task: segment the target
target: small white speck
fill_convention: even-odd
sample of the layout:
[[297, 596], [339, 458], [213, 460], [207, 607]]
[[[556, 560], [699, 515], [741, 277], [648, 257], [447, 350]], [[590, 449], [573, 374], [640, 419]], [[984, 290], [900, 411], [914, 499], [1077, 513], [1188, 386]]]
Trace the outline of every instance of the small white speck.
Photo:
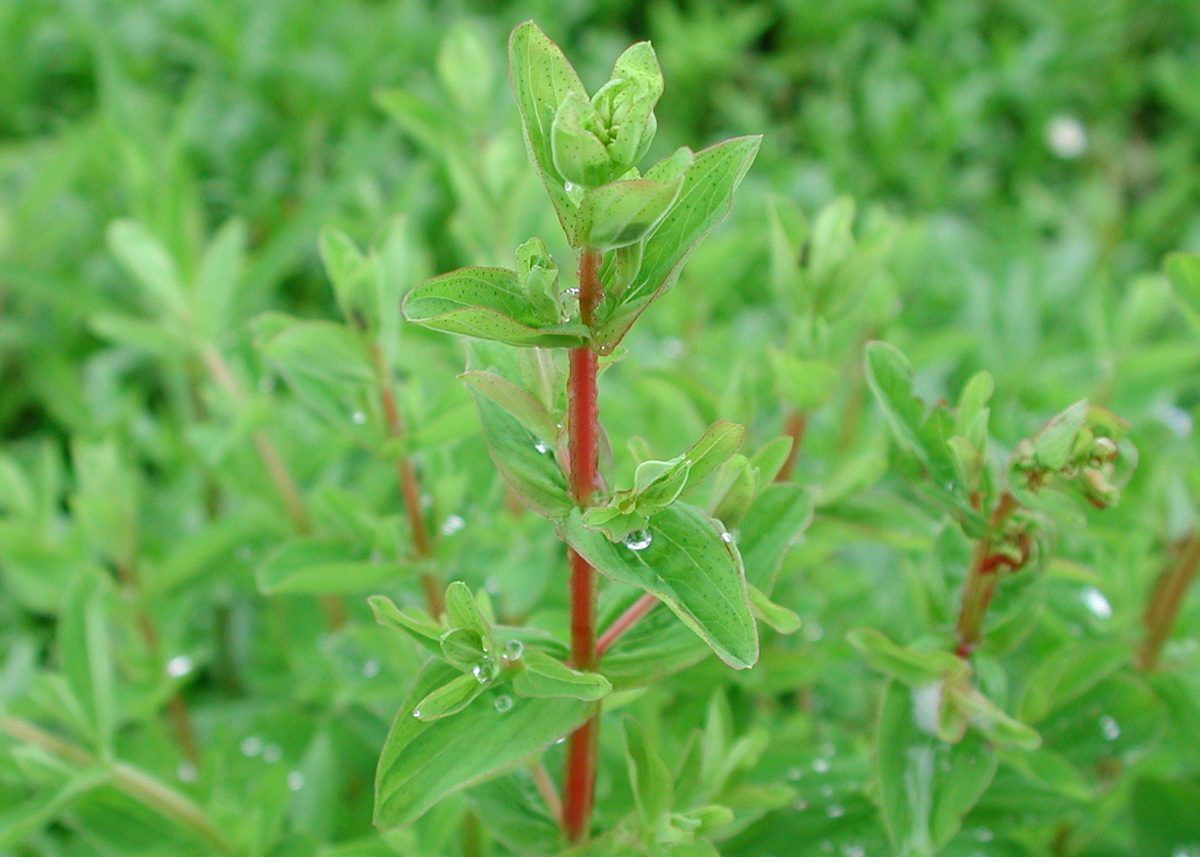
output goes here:
[[351, 414], [351, 419], [353, 423], [360, 425], [364, 424], [367, 421], [367, 417], [365, 413], [361, 411], [356, 411]]
[[305, 778], [302, 772], [297, 770], [289, 772], [287, 776], [287, 785], [290, 790], [294, 791], [298, 791], [304, 787], [305, 783]]
[[726, 543], [733, 543], [733, 537], [731, 533], [727, 532], [721, 532], [721, 540]]
[[380, 671], [380, 666], [378, 661], [374, 659], [370, 659], [363, 664], [362, 671], [362, 675], [367, 678], [372, 678], [378, 675]]
[[1081, 598], [1086, 607], [1097, 617], [1103, 619], [1111, 618], [1113, 614], [1113, 609], [1110, 603], [1103, 593], [1096, 586], [1086, 586], [1081, 593]]
[[1113, 717], [1106, 715], [1101, 717], [1099, 723], [1102, 734], [1106, 740], [1113, 741], [1120, 737], [1121, 733], [1121, 727]]
[[830, 763], [827, 759], [819, 758], [812, 762], [812, 769], [817, 773], [827, 773], [830, 769]]
[[809, 623], [804, 626], [803, 635], [806, 640], [810, 642], [814, 642], [818, 641], [823, 637], [824, 631], [822, 626], [818, 623], [814, 621]]
[[461, 516], [457, 515], [450, 515], [444, 522], [441, 528], [442, 535], [451, 536], [463, 529], [465, 522]]
[[1060, 114], [1051, 119], [1046, 127], [1045, 136], [1047, 145], [1053, 153], [1064, 159], [1073, 159], [1078, 157], [1086, 151], [1088, 143], [1086, 130], [1080, 121], [1076, 117], [1064, 114]]
[[248, 757], [253, 757], [258, 755], [263, 752], [263, 743], [260, 738], [252, 736], [243, 740], [240, 745], [240, 750], [242, 754]]
[[188, 762], [183, 762], [178, 765], [176, 772], [177, 779], [181, 782], [190, 783], [197, 781], [198, 773], [196, 767], [192, 764]]
[[830, 818], [838, 818], [844, 815], [845, 810], [840, 804], [832, 804], [827, 807], [826, 812]]
[[677, 338], [672, 337], [664, 340], [662, 344], [663, 355], [672, 360], [677, 359], [683, 355], [685, 348], [683, 341]]
[[192, 672], [194, 664], [191, 658], [186, 655], [178, 655], [170, 659], [166, 665], [166, 672], [169, 677], [178, 678], [185, 676]]
[[263, 760], [268, 763], [273, 764], [281, 760], [282, 756], [281, 749], [276, 745], [271, 744], [264, 747], [262, 754]]

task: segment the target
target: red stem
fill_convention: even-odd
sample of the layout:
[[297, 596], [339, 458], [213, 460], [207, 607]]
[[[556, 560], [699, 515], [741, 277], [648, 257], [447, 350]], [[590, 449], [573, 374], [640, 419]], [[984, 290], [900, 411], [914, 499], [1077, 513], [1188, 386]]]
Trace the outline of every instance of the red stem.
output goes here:
[[601, 636], [596, 644], [596, 650], [597, 658], [601, 657], [605, 652], [638, 622], [648, 614], [658, 604], [658, 600], [654, 595], [644, 594], [612, 623]]
[[[569, 406], [568, 422], [569, 434], [570, 485], [575, 503], [582, 508], [590, 507], [597, 480], [598, 440], [597, 355], [588, 345], [570, 351]], [[587, 721], [569, 737], [564, 788], [562, 824], [570, 840], [577, 843], [587, 837], [594, 797], [599, 714], [596, 710]], [[579, 670], [593, 671], [597, 661], [595, 621], [596, 589], [595, 571], [583, 557], [569, 548], [570, 584], [571, 662]], [[589, 328], [593, 325], [595, 309], [601, 297], [601, 286], [598, 279], [599, 252], [585, 248], [580, 254], [579, 273], [580, 320]]]
[[1144, 671], [1153, 671], [1158, 668], [1162, 650], [1173, 629], [1187, 594], [1200, 569], [1200, 533], [1193, 531], [1177, 545], [1177, 557], [1159, 576], [1143, 617], [1146, 634], [1138, 653], [1137, 664]]
[[807, 415], [800, 410], [793, 410], [789, 415], [784, 432], [793, 440], [791, 448], [785, 461], [776, 475], [774, 482], [786, 482], [790, 480], [798, 454], [801, 445], [807, 430]]
[[978, 647], [984, 618], [995, 591], [998, 574], [1003, 567], [1013, 571], [1023, 565], [1028, 556], [1024, 544], [1020, 560], [1015, 560], [1007, 554], [994, 552], [993, 536], [1004, 522], [1019, 507], [1011, 493], [1005, 492], [1000, 498], [989, 520], [990, 534], [978, 540], [975, 545], [963, 589], [962, 604], [956, 628], [956, 655], [965, 659]]

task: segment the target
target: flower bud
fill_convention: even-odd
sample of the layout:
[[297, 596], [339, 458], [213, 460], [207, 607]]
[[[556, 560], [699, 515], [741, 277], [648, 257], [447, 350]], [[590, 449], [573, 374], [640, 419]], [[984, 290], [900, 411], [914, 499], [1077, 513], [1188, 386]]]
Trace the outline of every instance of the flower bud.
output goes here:
[[616, 61], [610, 81], [595, 94], [592, 102], [606, 131], [607, 148], [616, 172], [623, 172], [638, 163], [646, 153], [655, 135], [657, 124], [653, 111], [663, 91], [663, 79], [654, 50], [647, 41], [630, 46]]
[[579, 97], [573, 92], [569, 92], [560, 105], [551, 128], [551, 147], [554, 166], [562, 178], [567, 182], [588, 187], [595, 187], [607, 182], [615, 171], [607, 150], [597, 133], [600, 129], [599, 120], [591, 103]]

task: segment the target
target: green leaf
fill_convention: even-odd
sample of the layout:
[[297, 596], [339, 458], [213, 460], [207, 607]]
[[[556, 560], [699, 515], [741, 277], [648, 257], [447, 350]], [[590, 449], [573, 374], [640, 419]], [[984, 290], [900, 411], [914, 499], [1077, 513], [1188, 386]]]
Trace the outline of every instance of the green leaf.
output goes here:
[[881, 632], [873, 628], [858, 628], [847, 633], [847, 639], [863, 656], [869, 666], [909, 687], [918, 688], [943, 680], [958, 682], [966, 679], [969, 674], [969, 668], [965, 661], [948, 652], [936, 651], [918, 651], [895, 644]]
[[1189, 857], [1200, 844], [1200, 813], [1196, 812], [1200, 804], [1200, 788], [1193, 782], [1143, 777], [1134, 784], [1130, 801], [1135, 833], [1136, 855], [1143, 857]]
[[[601, 124], [591, 101], [568, 91], [559, 107], [551, 127], [551, 146], [554, 168], [564, 181], [585, 188], [592, 188], [605, 183], [612, 177], [615, 170], [605, 145], [596, 134]], [[581, 233], [581, 240], [586, 240]]]
[[559, 428], [555, 420], [533, 393], [496, 374], [480, 370], [471, 370], [458, 376], [474, 391], [483, 395], [507, 411], [546, 444], [552, 446], [558, 443]]
[[731, 539], [726, 542], [723, 530], [701, 510], [684, 503], [678, 503], [650, 517], [650, 543], [640, 550], [611, 542], [604, 536], [583, 526], [581, 513], [575, 509], [561, 525], [565, 540], [599, 571], [615, 581], [650, 592], [666, 604], [684, 623], [706, 641], [720, 658], [735, 668], [749, 668], [758, 658], [758, 641], [741, 559]]
[[768, 593], [773, 587], [776, 574], [788, 549], [799, 539], [812, 520], [813, 508], [811, 496], [807, 490], [794, 484], [778, 483], [767, 486], [754, 500], [739, 522], [738, 544], [748, 582]]
[[957, 686], [948, 686], [956, 708], [966, 716], [971, 726], [978, 730], [995, 746], [1011, 746], [1026, 750], [1033, 750], [1040, 746], [1042, 738], [1037, 731], [1011, 717], [975, 688], [965, 684]]
[[672, 182], [661, 182], [644, 179], [632, 179], [610, 183], [589, 191], [582, 201], [580, 212], [580, 233], [586, 246], [602, 250], [609, 250], [639, 242], [659, 223], [679, 194], [682, 183], [682, 177]]
[[523, 667], [513, 678], [513, 690], [518, 696], [541, 698], [566, 697], [587, 701], [596, 701], [611, 693], [612, 687], [608, 680], [596, 673], [581, 672], [568, 667], [557, 660], [533, 648], [525, 648], [520, 660]]
[[495, 74], [489, 44], [485, 42], [476, 28], [460, 20], [451, 25], [440, 45], [437, 57], [437, 74], [442, 87], [449, 93], [456, 106], [465, 116], [473, 117], [487, 116], [492, 106], [490, 98], [493, 88]]
[[1086, 646], [1067, 645], [1040, 658], [1038, 664], [1028, 675], [1018, 709], [1020, 720], [1035, 724], [1072, 702], [1130, 661], [1129, 646], [1122, 642], [1105, 644], [1090, 644]]
[[547, 190], [571, 246], [579, 246], [576, 209], [564, 186], [566, 180], [555, 167], [551, 141], [551, 130], [560, 107], [570, 92], [586, 102], [587, 94], [576, 73], [560, 49], [531, 21], [525, 21], [512, 31], [509, 44], [509, 64], [510, 82], [521, 117], [528, 153]]
[[197, 320], [201, 332], [211, 340], [220, 340], [234, 326], [233, 310], [241, 281], [248, 237], [246, 223], [238, 217], [227, 221], [208, 242], [200, 259], [195, 282], [195, 300]]
[[998, 756], [978, 733], [968, 732], [961, 742], [950, 745], [918, 729], [914, 723], [911, 693], [904, 685], [892, 680], [885, 691], [877, 740], [877, 771], [880, 803], [888, 833], [898, 857], [933, 857], [956, 833], [964, 816], [975, 804], [993, 779], [998, 763]]
[[689, 466], [686, 489], [690, 489], [705, 479], [739, 451], [745, 439], [746, 431], [743, 426], [724, 420], [718, 420], [708, 427], [698, 441], [683, 455]]
[[903, 452], [923, 463], [928, 461], [928, 455], [923, 441], [924, 407], [912, 390], [912, 371], [907, 359], [897, 348], [885, 342], [873, 341], [866, 346], [866, 375], [869, 386], [883, 412], [893, 436]]
[[530, 509], [551, 520], [560, 520], [568, 515], [574, 507], [569, 494], [566, 477], [550, 452], [550, 448], [538, 439], [511, 415], [483, 395], [475, 394], [484, 436], [496, 467], [515, 492]]
[[802, 412], [814, 410], [825, 404], [835, 392], [840, 373], [837, 366], [827, 361], [800, 358], [790, 353], [773, 348], [768, 354], [770, 358], [777, 390], [781, 398], [794, 409]]
[[[690, 254], [702, 238], [720, 223], [730, 210], [734, 192], [752, 163], [762, 140], [756, 136], [730, 139], [699, 152], [684, 175], [683, 182], [674, 204], [646, 240], [640, 270], [624, 293], [613, 315], [604, 322], [597, 338], [606, 350], [613, 349], [644, 309], [673, 286]], [[669, 162], [660, 174], [658, 165], [646, 173], [645, 179], [664, 181], [671, 171], [673, 162]]]
[[1194, 332], [1200, 336], [1200, 253], [1170, 253], [1166, 258], [1164, 266], [1172, 289], [1178, 302]]
[[542, 750], [581, 725], [591, 713], [593, 705], [578, 700], [561, 698], [543, 699], [516, 698], [504, 712], [497, 708], [493, 690], [482, 694], [454, 716], [425, 723], [412, 715], [418, 701], [460, 674], [451, 668], [433, 661], [422, 670], [409, 697], [399, 711], [384, 745], [376, 775], [374, 824], [384, 829], [409, 825], [448, 794], [493, 777]]
[[335, 539], [297, 538], [285, 542], [269, 554], [255, 570], [256, 583], [262, 594], [313, 594], [356, 593], [399, 580], [405, 575], [406, 569], [397, 563], [372, 561], [362, 546]]
[[459, 675], [441, 687], [429, 693], [419, 701], [412, 716], [421, 721], [430, 722], [458, 713], [484, 692], [485, 686], [470, 672]]
[[446, 630], [427, 614], [415, 608], [407, 608], [400, 610], [388, 597], [381, 595], [372, 595], [367, 599], [377, 624], [398, 630], [409, 636], [429, 651], [438, 654], [442, 653], [441, 640]]
[[1089, 402], [1085, 399], [1075, 403], [1056, 416], [1042, 428], [1034, 438], [1034, 448], [1038, 464], [1052, 471], [1060, 470], [1067, 462], [1080, 430], [1084, 425], [1089, 409]]
[[627, 717], [623, 722], [625, 738], [625, 753], [628, 771], [642, 828], [648, 836], [652, 836], [665, 826], [674, 802], [674, 792], [670, 773], [640, 724]]
[[68, 596], [58, 635], [58, 650], [59, 664], [68, 686], [82, 707], [95, 745], [104, 757], [110, 757], [116, 725], [113, 666], [109, 632], [102, 590], [94, 576], [83, 574], [78, 577]]
[[134, 277], [147, 299], [148, 308], [163, 315], [182, 320], [190, 316], [188, 298], [176, 263], [164, 245], [143, 225], [137, 221], [125, 219], [111, 223], [107, 234], [109, 249], [125, 269]]
[[374, 326], [377, 322], [376, 314], [379, 308], [377, 299], [375, 270], [369, 259], [362, 253], [350, 237], [340, 230], [328, 226], [321, 231], [319, 238], [320, 254], [327, 273], [332, 283], [335, 297], [344, 317], [363, 326]]
[[410, 291], [402, 303], [402, 311], [408, 321], [440, 331], [527, 347], [579, 347], [586, 342], [587, 330], [582, 325], [561, 323], [555, 318], [539, 314], [522, 289], [516, 272], [505, 268], [462, 268], [426, 281]]
[[801, 619], [796, 613], [773, 602], [755, 586], [749, 585], [748, 589], [753, 610], [756, 617], [764, 622], [777, 632], [784, 634], [792, 634], [801, 627]]
[[468, 586], [460, 581], [453, 581], [445, 592], [445, 606], [446, 618], [451, 627], [468, 629], [478, 634], [485, 640], [491, 641], [492, 631], [490, 624], [480, 609], [475, 597]]

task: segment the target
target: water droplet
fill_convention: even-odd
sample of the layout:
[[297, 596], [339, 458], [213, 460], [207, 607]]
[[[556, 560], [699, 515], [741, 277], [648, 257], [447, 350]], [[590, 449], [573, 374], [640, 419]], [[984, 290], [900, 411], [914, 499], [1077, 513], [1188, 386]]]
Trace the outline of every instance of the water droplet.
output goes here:
[[828, 772], [830, 769], [830, 763], [827, 759], [819, 758], [812, 762], [812, 768], [815, 772], [823, 774]]
[[991, 842], [994, 838], [994, 833], [989, 828], [983, 827], [975, 829], [975, 838], [981, 842]]
[[188, 762], [183, 762], [178, 765], [176, 772], [177, 779], [181, 782], [190, 783], [197, 781], [198, 773], [196, 767], [192, 764]]
[[911, 690], [911, 697], [913, 720], [918, 729], [929, 735], [935, 736], [939, 735], [939, 725], [944, 683], [939, 680], [920, 687], [916, 687]]
[[845, 811], [843, 807], [839, 804], [832, 804], [827, 807], [826, 812], [830, 818], [838, 818], [844, 815]]
[[662, 344], [662, 350], [665, 356], [669, 359], [677, 359], [683, 355], [685, 348], [684, 343], [678, 338], [671, 337], [664, 340]]
[[366, 422], [367, 418], [366, 414], [361, 411], [356, 411], [352, 413], [351, 418], [352, 422], [358, 425], [362, 425]]
[[305, 783], [305, 778], [302, 772], [297, 770], [290, 772], [287, 776], [287, 785], [290, 790], [294, 791], [298, 791], [304, 787]]
[[498, 695], [494, 701], [494, 706], [497, 711], [502, 713], [510, 711], [513, 707], [514, 703], [512, 697], [508, 695]]
[[578, 185], [570, 181], [566, 181], [564, 184], [564, 191], [569, 194], [573, 193]]
[[498, 596], [501, 592], [502, 587], [499, 580], [494, 577], [489, 577], [485, 579], [484, 588], [491, 596]]
[[831, 742], [826, 740], [821, 746], [819, 751], [822, 756], [829, 758], [834, 756], [836, 752], [836, 746]]
[[845, 857], [865, 857], [866, 852], [864, 847], [858, 844], [850, 843], [851, 844], [846, 844], [841, 847], [841, 854]]
[[506, 656], [511, 660], [516, 660], [521, 658], [524, 648], [523, 644], [518, 640], [510, 640], [504, 646]]
[[432, 507], [434, 501], [432, 494], [421, 494], [419, 498], [419, 504], [423, 510]]
[[812, 642], [818, 641], [823, 637], [824, 633], [823, 627], [818, 623], [814, 621], [804, 625], [803, 635], [807, 641]]
[[827, 840], [822, 840], [819, 845], [821, 851], [828, 853], [832, 853], [834, 849], [833, 841]]
[[186, 655], [180, 655], [172, 658], [166, 663], [166, 672], [169, 677], [176, 678], [182, 677], [190, 673], [194, 668], [194, 664], [191, 658]]
[[372, 678], [379, 674], [380, 670], [380, 665], [378, 661], [374, 659], [370, 659], [363, 664], [362, 671], [362, 675], [367, 678]]
[[546, 443], [539, 439], [535, 442], [534, 446], [536, 451], [541, 454], [545, 455], [550, 451], [550, 447]]
[[417, 719], [421, 719], [421, 712], [419, 708], [418, 709], [414, 709], [413, 713], [413, 717]]
[[1200, 857], [1200, 844], [1191, 844], [1185, 845], [1177, 846], [1172, 853], [1172, 857]]
[[804, 811], [808, 809], [809, 805], [807, 801], [803, 799], [799, 799], [793, 804], [793, 808], [797, 811]]
[[442, 526], [441, 531], [444, 536], [451, 536], [463, 529], [465, 522], [461, 516], [457, 515], [450, 515], [445, 521]]
[[833, 786], [829, 784], [826, 784], [821, 787], [820, 792], [824, 797], [832, 797], [834, 790]]
[[257, 737], [252, 736], [243, 740], [240, 745], [240, 750], [242, 754], [248, 757], [253, 757], [259, 755], [263, 750], [263, 743], [261, 739]]
[[498, 677], [500, 670], [499, 666], [492, 658], [486, 658], [476, 663], [471, 672], [480, 684], [487, 684], [494, 680]]
[[1097, 617], [1103, 619], [1111, 618], [1113, 614], [1113, 609], [1110, 603], [1103, 593], [1096, 586], [1086, 586], [1081, 593], [1081, 598], [1086, 607]]
[[1101, 731], [1105, 739], [1111, 741], [1115, 740], [1121, 736], [1121, 727], [1113, 717], [1106, 715], [1101, 717], [1099, 723]]
[[1086, 130], [1080, 121], [1076, 117], [1069, 115], [1061, 114], [1052, 118], [1046, 127], [1045, 134], [1046, 144], [1055, 155], [1065, 159], [1072, 159], [1080, 156], [1086, 151], [1088, 143]]
[[624, 539], [623, 544], [629, 549], [635, 551], [640, 551], [645, 549], [650, 546], [653, 537], [649, 530], [643, 529], [629, 533]]
[[282, 750], [276, 745], [271, 744], [265, 746], [262, 753], [262, 757], [264, 761], [270, 764], [274, 764], [281, 760], [282, 756]]
[[733, 537], [731, 533], [726, 531], [721, 533], [721, 540], [730, 545], [733, 541]]
[[786, 778], [790, 781], [796, 781], [802, 778], [803, 772], [801, 768], [797, 767], [792, 767], [786, 774]]

